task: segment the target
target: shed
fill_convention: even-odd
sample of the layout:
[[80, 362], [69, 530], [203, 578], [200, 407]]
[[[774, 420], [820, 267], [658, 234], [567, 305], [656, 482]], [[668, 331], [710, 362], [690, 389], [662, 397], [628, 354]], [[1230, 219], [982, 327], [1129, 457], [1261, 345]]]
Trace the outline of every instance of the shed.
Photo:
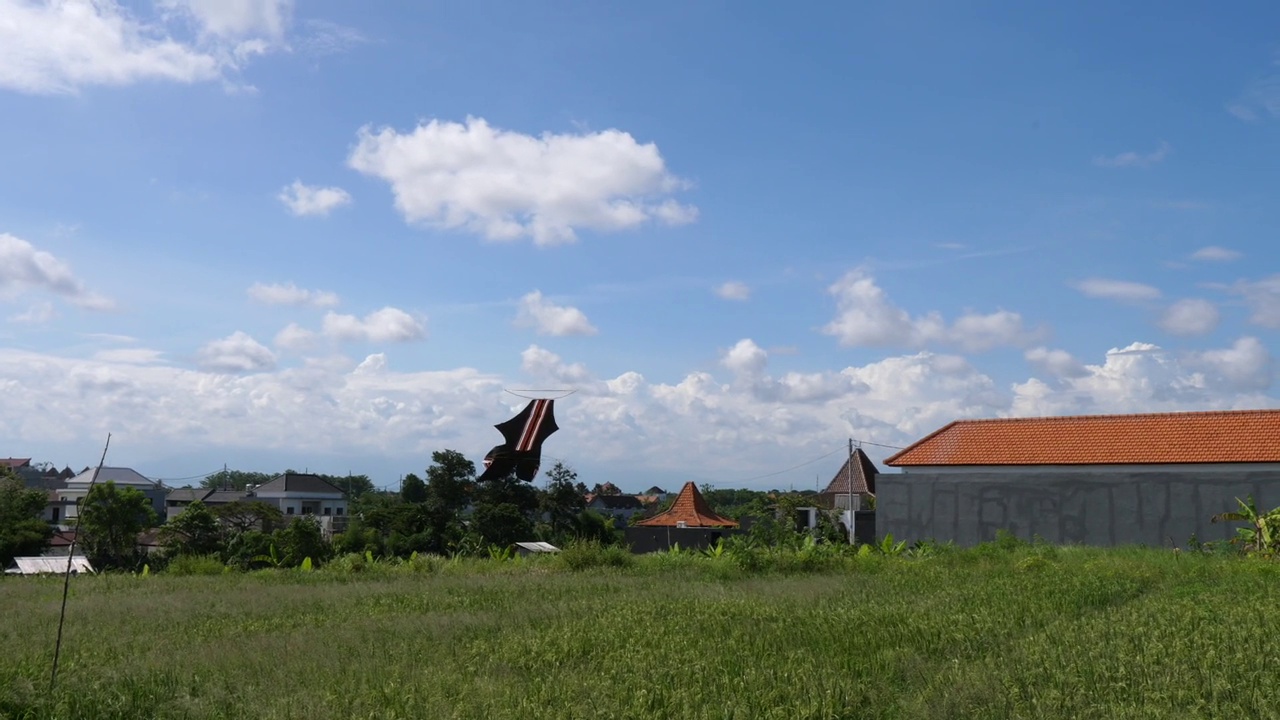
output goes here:
[[[66, 557], [31, 556], [29, 557], [14, 557], [14, 567], [5, 570], [5, 574], [25, 575], [48, 574], [62, 574], [67, 571], [68, 561]], [[71, 557], [71, 570], [73, 574], [84, 572], [95, 572], [86, 556], [78, 555]]]

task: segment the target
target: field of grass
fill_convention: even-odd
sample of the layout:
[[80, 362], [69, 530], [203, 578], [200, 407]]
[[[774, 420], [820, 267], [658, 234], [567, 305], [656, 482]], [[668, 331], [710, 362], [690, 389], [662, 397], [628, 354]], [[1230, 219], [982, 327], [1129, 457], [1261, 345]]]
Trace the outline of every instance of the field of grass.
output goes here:
[[102, 576], [74, 578], [57, 690], [48, 690], [61, 587], [59, 578], [12, 578], [0, 581], [0, 718], [866, 718], [1279, 718], [1280, 615], [1274, 611], [1280, 564], [1166, 551], [988, 547], [925, 558], [843, 557], [810, 571], [746, 573], [729, 558], [649, 556], [620, 567], [569, 568], [566, 560], [422, 562], [394, 567], [335, 565], [316, 572], [278, 571], [210, 576]]

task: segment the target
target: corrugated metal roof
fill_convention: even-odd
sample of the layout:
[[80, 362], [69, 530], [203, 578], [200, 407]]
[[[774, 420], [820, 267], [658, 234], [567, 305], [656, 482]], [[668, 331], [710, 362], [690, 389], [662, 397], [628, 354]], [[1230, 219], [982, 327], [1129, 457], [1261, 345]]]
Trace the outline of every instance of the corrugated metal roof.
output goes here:
[[[14, 558], [15, 567], [5, 570], [6, 574], [18, 574], [27, 575], [51, 573], [56, 574], [61, 574], [67, 571], [68, 562], [66, 557], [46, 556], [34, 556], [32, 557], [18, 557]], [[71, 558], [72, 572], [95, 572], [86, 556], [78, 555]]]
[[549, 543], [538, 541], [531, 541], [527, 542], [517, 542], [515, 545], [530, 552], [541, 553], [555, 553], [560, 552], [560, 549]]
[[938, 430], [884, 461], [890, 466], [1053, 465], [1241, 463], [1280, 463], [1280, 410], [1249, 410], [1145, 414], [1047, 417], [956, 421]]

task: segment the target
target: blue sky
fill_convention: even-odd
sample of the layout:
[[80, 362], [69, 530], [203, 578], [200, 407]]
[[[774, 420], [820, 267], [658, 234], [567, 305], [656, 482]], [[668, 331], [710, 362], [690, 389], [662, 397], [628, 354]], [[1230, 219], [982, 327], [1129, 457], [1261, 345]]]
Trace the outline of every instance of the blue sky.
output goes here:
[[111, 460], [157, 478], [188, 478], [218, 467], [368, 472], [381, 485], [426, 466], [432, 449], [454, 448], [479, 461], [519, 401], [503, 388], [576, 388], [556, 409], [562, 429], [545, 447], [592, 483], [610, 479], [629, 490], [693, 480], [718, 486], [807, 487], [835, 472], [845, 438], [901, 447], [955, 418], [1276, 406], [1272, 361], [1280, 319], [1280, 277], [1273, 240], [1280, 131], [1280, 10], [1259, 2], [1209, 10], [1195, 4], [1077, 3], [1049, 9], [1020, 3], [814, 3], [797, 10], [766, 3], [430, 3], [366, 5], [278, 0], [0, 0], [0, 429], [1, 453], [81, 467], [94, 461], [107, 432], [114, 433]]

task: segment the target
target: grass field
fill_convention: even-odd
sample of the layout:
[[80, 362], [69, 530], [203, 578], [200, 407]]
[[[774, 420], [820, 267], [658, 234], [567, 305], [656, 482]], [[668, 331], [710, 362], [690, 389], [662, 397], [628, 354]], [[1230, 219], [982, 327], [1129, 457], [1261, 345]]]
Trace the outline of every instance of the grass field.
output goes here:
[[171, 575], [82, 577], [74, 580], [57, 691], [48, 692], [61, 580], [22, 578], [0, 580], [0, 717], [33, 718], [1153, 718], [1280, 717], [1280, 615], [1274, 611], [1280, 567], [1272, 563], [1158, 551], [991, 547], [921, 559], [844, 557], [814, 572], [745, 574], [727, 558], [651, 556], [621, 568], [567, 569], [564, 560], [433, 562], [343, 572], [337, 569], [180, 577]]

